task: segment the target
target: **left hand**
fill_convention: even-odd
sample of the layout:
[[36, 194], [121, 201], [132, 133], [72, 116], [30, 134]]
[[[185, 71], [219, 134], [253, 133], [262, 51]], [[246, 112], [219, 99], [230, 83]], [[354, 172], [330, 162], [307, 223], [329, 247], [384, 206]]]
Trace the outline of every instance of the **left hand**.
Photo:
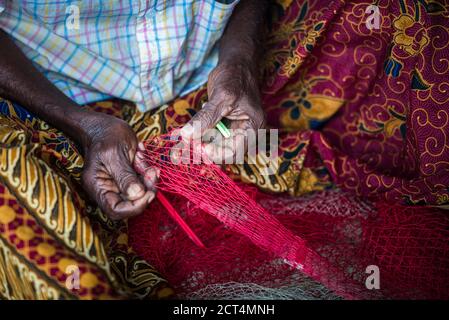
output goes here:
[[[250, 130], [256, 130], [265, 126], [265, 116], [261, 104], [260, 94], [257, 77], [252, 69], [247, 64], [240, 62], [229, 62], [227, 63], [221, 63], [210, 73], [207, 86], [209, 101], [195, 115], [181, 131], [181, 135], [185, 141], [191, 138], [198, 123], [201, 125], [201, 137], [210, 129], [213, 129], [219, 121], [223, 118], [230, 120], [229, 130], [230, 128], [235, 135], [237, 131], [238, 136], [234, 136], [234, 143], [229, 139], [224, 140], [225, 153], [225, 158], [234, 157], [236, 148], [245, 148], [245, 131]], [[211, 160], [217, 162], [216, 156], [222, 154], [216, 151], [218, 147], [212, 143], [206, 143], [204, 149]]]

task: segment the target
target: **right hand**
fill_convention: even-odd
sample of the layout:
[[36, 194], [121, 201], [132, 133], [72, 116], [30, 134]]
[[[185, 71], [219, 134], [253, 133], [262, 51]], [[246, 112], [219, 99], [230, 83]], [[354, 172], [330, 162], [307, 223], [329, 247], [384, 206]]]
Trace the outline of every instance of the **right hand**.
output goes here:
[[[126, 122], [109, 115], [92, 112], [87, 112], [85, 120], [82, 125], [84, 134], [81, 140], [84, 151], [85, 166], [82, 175], [82, 183], [89, 195], [96, 201], [100, 208], [113, 220], [128, 218], [140, 214], [155, 197], [155, 185], [159, 174], [155, 168], [145, 168], [142, 155], [143, 147], [139, 145], [135, 134]], [[136, 172], [134, 167], [138, 168], [143, 179]]]

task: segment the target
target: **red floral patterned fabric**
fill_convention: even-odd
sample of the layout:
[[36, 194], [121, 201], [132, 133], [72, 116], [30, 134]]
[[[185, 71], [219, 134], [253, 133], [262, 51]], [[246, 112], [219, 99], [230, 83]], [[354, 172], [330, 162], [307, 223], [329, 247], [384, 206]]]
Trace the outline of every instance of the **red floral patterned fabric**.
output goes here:
[[[310, 1], [280, 1], [275, 8], [274, 19], [268, 39], [268, 51], [264, 66], [265, 78], [263, 89], [264, 101], [270, 125], [288, 130], [282, 140], [284, 158], [281, 171], [294, 164], [292, 158], [304, 158], [304, 167], [297, 170], [297, 176], [302, 178], [291, 192], [296, 194], [327, 184], [330, 179], [333, 183], [358, 195], [411, 204], [444, 204], [448, 202], [449, 171], [449, 75], [449, 30], [448, 26], [449, 6], [448, 1], [409, 1], [405, 0], [377, 1]], [[376, 5], [380, 14], [379, 29], [369, 30], [366, 24], [373, 12], [365, 12], [370, 5]]]

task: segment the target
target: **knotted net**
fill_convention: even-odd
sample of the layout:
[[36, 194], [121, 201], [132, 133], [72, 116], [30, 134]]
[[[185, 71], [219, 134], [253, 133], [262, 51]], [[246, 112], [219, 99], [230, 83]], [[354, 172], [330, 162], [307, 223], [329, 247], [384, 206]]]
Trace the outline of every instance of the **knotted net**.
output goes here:
[[[153, 265], [165, 276], [181, 297], [196, 299], [212, 298], [221, 299], [329, 299], [348, 298], [352, 299], [395, 298], [449, 298], [449, 220], [445, 213], [436, 208], [405, 207], [378, 205], [358, 199], [336, 189], [296, 199], [281, 195], [263, 194], [253, 187], [235, 183], [215, 163], [193, 163], [194, 152], [179, 156], [179, 141], [168, 134], [153, 139], [146, 144], [146, 165], [160, 169], [159, 190], [163, 192], [207, 248], [197, 247], [167, 214], [165, 208], [158, 202], [153, 203], [145, 214], [130, 221], [130, 242], [137, 252]], [[380, 289], [369, 290], [369, 275], [365, 272], [369, 266], [376, 266], [380, 272]]]

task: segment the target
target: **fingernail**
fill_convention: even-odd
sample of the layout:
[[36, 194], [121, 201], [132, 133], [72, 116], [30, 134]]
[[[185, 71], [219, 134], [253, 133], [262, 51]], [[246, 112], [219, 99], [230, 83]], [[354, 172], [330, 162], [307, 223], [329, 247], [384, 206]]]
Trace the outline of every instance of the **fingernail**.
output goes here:
[[138, 149], [143, 150], [141, 151], [145, 150], [144, 144], [141, 142], [139, 142], [138, 145]]
[[142, 192], [142, 187], [137, 184], [134, 184], [130, 185], [127, 191], [128, 196], [131, 197], [135, 197], [140, 193]]
[[141, 150], [139, 149], [135, 154], [135, 159], [138, 160], [142, 160], [143, 158], [143, 154]]
[[145, 179], [149, 180], [153, 183], [155, 183], [158, 178], [160, 177], [161, 171], [157, 168], [149, 168], [145, 174]]
[[137, 173], [142, 174], [145, 172], [146, 165], [144, 161], [144, 159], [142, 155], [139, 154], [141, 153], [136, 153], [136, 154], [133, 165]]
[[156, 180], [157, 174], [156, 170], [153, 168], [149, 168], [151, 169], [148, 169], [145, 175], [145, 177], [146, 179], [151, 181], [154, 182]]

